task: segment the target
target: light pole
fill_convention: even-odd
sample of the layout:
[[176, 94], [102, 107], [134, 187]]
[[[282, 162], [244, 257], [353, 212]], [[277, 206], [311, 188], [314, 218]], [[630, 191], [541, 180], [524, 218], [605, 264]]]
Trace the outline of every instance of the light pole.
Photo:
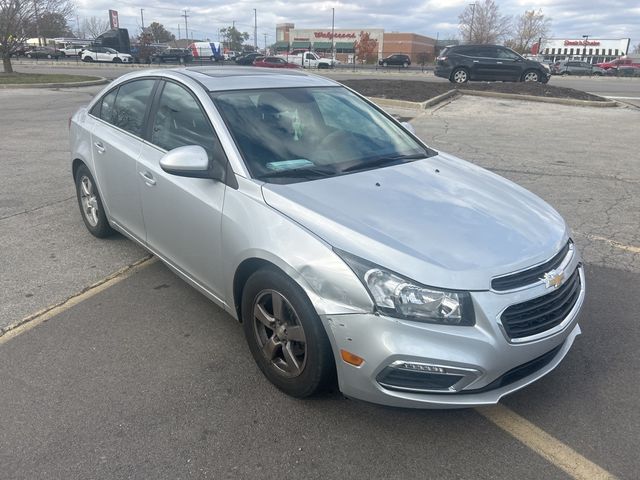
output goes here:
[[470, 25], [469, 38], [469, 43], [473, 42], [472, 41], [472, 36], [474, 20], [475, 13], [476, 4], [477, 3], [469, 4], [471, 7], [472, 5], [472, 16]]
[[256, 53], [258, 49], [257, 36], [257, 11], [254, 7], [254, 50]]
[[586, 53], [588, 41], [589, 35], [584, 35], [582, 36], [585, 40], [584, 39], [583, 57], [586, 57]]
[[332, 44], [331, 49], [331, 55], [332, 61], [335, 61], [335, 45], [334, 36], [335, 16], [335, 8], [332, 8], [332, 25], [331, 40]]

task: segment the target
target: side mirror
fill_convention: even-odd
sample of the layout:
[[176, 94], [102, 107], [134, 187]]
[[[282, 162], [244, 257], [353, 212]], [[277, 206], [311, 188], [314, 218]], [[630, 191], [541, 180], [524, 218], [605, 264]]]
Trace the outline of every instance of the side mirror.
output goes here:
[[410, 123], [406, 122], [402, 122], [401, 125], [407, 130], [414, 135], [416, 134], [414, 127]]
[[197, 178], [212, 178], [209, 168], [209, 160], [208, 155], [203, 147], [196, 145], [189, 145], [175, 148], [164, 155], [160, 161], [160, 167], [167, 173], [179, 176]]

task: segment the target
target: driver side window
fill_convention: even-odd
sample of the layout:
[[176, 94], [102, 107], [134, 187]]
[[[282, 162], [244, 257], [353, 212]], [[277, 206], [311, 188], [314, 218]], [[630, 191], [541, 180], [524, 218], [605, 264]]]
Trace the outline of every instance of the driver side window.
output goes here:
[[168, 151], [181, 146], [196, 145], [202, 146], [207, 151], [210, 161], [215, 160], [221, 163], [225, 163], [225, 154], [216, 134], [196, 99], [184, 88], [174, 83], [166, 82], [161, 94], [153, 122], [151, 137], [152, 143]]

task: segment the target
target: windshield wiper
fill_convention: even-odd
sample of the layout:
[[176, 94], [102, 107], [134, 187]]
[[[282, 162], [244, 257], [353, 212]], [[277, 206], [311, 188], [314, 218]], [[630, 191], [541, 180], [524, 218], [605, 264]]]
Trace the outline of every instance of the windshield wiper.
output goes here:
[[403, 163], [406, 161], [421, 159], [427, 158], [429, 156], [425, 153], [420, 153], [418, 154], [395, 155], [382, 157], [367, 161], [359, 161], [354, 164], [341, 169], [340, 172], [342, 173], [368, 169], [389, 165]]
[[310, 178], [316, 178], [334, 175], [339, 172], [335, 168], [331, 167], [313, 166], [315, 167], [304, 167], [289, 169], [276, 170], [257, 176], [259, 179], [279, 177]]

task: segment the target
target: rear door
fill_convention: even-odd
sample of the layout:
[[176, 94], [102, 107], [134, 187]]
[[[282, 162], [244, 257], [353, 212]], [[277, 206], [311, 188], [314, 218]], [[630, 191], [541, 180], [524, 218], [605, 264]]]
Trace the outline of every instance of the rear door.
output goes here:
[[139, 184], [136, 163], [141, 151], [144, 127], [156, 81], [155, 79], [141, 79], [124, 83], [104, 96], [98, 108], [93, 108], [91, 114], [98, 118], [92, 132], [92, 156], [98, 184], [105, 205], [110, 217], [125, 231], [139, 240], [144, 242], [145, 234], [140, 199]]
[[182, 85], [166, 80], [158, 92], [151, 117], [149, 130], [138, 163], [138, 180], [141, 191], [142, 205], [148, 245], [171, 264], [186, 273], [194, 280], [222, 299], [223, 281], [221, 255], [221, 220], [226, 184], [212, 179], [182, 177], [167, 173], [160, 168], [160, 159], [169, 151], [180, 146], [200, 145], [207, 151], [212, 168], [226, 168], [226, 156], [215, 132], [197, 97]]

